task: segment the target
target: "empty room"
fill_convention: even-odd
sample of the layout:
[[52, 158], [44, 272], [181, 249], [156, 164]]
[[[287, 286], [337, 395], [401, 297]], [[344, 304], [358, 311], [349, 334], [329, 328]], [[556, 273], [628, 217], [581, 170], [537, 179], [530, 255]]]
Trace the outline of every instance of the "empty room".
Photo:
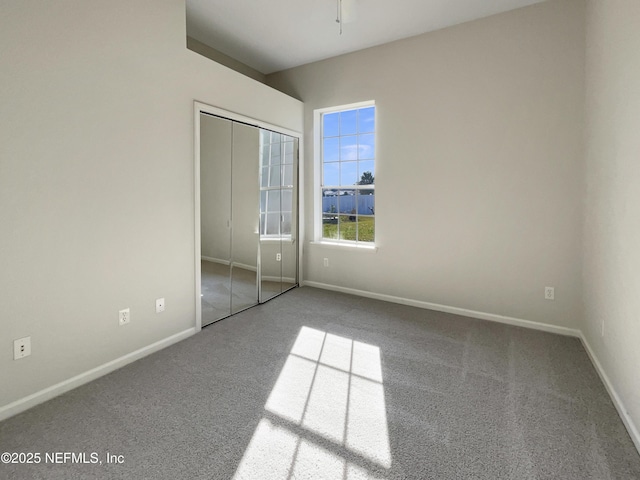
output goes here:
[[640, 161], [640, 3], [636, 0], [275, 0], [271, 2], [206, 0], [6, 0], [0, 6], [0, 479], [525, 479], [640, 479]]

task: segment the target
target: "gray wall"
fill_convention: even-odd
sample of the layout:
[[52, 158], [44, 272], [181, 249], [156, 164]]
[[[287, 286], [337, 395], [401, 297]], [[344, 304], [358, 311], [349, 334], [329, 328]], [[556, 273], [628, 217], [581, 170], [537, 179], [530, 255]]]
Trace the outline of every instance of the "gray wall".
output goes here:
[[586, 119], [586, 191], [584, 233], [584, 283], [585, 315], [584, 334], [626, 410], [635, 433], [636, 446], [640, 449], [640, 375], [640, 248], [640, 134], [640, 3], [636, 0], [592, 0], [587, 5]]
[[[376, 253], [306, 244], [304, 262], [305, 280], [573, 328], [578, 327], [581, 314], [581, 239], [582, 149], [584, 90], [584, 4], [582, 0], [564, 0], [547, 2], [442, 30], [269, 75], [267, 83], [305, 101], [305, 169], [306, 239], [313, 239], [313, 109], [375, 99], [377, 110], [376, 219]], [[544, 301], [544, 286], [555, 286], [556, 301]], [[322, 266], [324, 257], [329, 258], [329, 267]]]
[[[1, 311], [0, 374], [0, 407], [195, 326], [193, 103], [195, 99], [296, 131], [303, 129], [301, 103], [185, 48], [185, 4], [179, 0], [72, 0], [44, 3], [39, 0], [3, 1], [0, 12], [0, 270]], [[12, 339], [31, 335], [33, 355], [18, 361], [12, 359]], [[118, 327], [118, 310], [131, 307], [131, 324]], [[166, 312], [155, 314], [155, 298], [166, 297]]]

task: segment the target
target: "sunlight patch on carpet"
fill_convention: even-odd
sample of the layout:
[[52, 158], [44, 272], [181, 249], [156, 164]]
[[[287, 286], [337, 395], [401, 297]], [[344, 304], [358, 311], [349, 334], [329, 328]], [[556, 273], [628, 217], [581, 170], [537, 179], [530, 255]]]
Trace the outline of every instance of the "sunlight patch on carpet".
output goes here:
[[[256, 429], [233, 479], [255, 478], [259, 474], [268, 479], [308, 478], [347, 479], [374, 478], [365, 467], [371, 463], [387, 469], [391, 468], [391, 458], [383, 383], [380, 351], [379, 347], [308, 327], [302, 328], [265, 405], [265, 410], [275, 417], [283, 420], [282, 425], [264, 417]], [[346, 450], [362, 460], [355, 463], [347, 460], [337, 452]], [[328, 442], [324, 447], [318, 443], [318, 437]]]

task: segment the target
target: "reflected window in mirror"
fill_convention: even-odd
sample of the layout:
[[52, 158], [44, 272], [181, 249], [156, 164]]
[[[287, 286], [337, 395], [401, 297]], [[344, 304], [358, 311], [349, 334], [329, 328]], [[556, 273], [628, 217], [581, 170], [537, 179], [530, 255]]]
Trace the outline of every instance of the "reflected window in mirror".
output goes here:
[[272, 239], [291, 238], [292, 222], [292, 217], [294, 209], [294, 159], [296, 154], [294, 138], [286, 135], [266, 130], [261, 130], [260, 135], [260, 233], [261, 239]]

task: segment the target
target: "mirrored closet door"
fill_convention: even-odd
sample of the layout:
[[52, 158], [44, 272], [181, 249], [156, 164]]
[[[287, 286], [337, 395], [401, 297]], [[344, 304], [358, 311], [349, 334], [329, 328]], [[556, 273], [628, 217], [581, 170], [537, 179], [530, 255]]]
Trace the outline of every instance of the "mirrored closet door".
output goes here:
[[257, 128], [239, 123], [233, 121], [232, 130], [233, 136], [232, 147], [231, 195], [231, 223], [232, 227], [231, 244], [231, 315], [258, 303], [258, 286], [257, 279], [259, 238], [258, 229], [259, 220], [258, 213], [259, 192], [257, 188], [259, 173], [256, 167], [259, 144], [259, 133]]
[[202, 326], [230, 315], [231, 311], [231, 169], [232, 143], [232, 121], [200, 113], [200, 220], [201, 242], [201, 298]]
[[297, 163], [298, 139], [280, 133], [262, 129], [260, 133], [260, 170], [261, 174], [260, 223], [261, 303], [297, 285], [298, 258], [297, 253]]
[[200, 111], [199, 115], [200, 235], [201, 322], [204, 326], [274, 297], [298, 284], [297, 211], [298, 155], [298, 138]]

